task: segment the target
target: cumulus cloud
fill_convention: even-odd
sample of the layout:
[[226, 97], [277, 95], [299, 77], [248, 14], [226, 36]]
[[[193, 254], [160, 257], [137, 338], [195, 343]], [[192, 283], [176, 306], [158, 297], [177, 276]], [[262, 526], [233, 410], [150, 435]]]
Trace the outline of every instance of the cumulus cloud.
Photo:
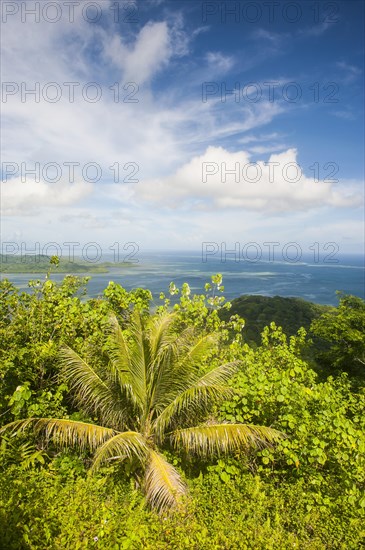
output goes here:
[[76, 182], [72, 184], [66, 181], [54, 183], [40, 181], [27, 177], [25, 181], [19, 177], [0, 182], [1, 208], [1, 216], [20, 216], [35, 215], [45, 208], [73, 206], [91, 194], [93, 189], [92, 184], [82, 181]]
[[147, 181], [138, 185], [135, 191], [142, 199], [175, 208], [184, 204], [197, 208], [240, 209], [274, 213], [279, 212], [307, 210], [324, 206], [347, 207], [360, 204], [362, 198], [354, 193], [335, 188], [333, 181], [317, 181], [307, 176], [297, 162], [297, 151], [293, 148], [279, 154], [272, 154], [267, 162], [262, 161], [252, 162], [247, 151], [230, 152], [221, 147], [209, 147], [203, 155], [196, 156], [177, 170], [169, 177]]

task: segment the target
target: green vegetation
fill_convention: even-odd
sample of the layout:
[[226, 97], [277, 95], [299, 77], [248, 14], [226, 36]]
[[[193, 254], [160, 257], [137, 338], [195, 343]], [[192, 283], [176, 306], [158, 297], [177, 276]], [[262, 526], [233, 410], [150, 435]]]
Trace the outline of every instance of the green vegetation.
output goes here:
[[243, 334], [245, 342], [252, 344], [260, 345], [261, 339], [261, 334], [264, 328], [274, 321], [277, 325], [282, 327], [285, 334], [289, 336], [295, 335], [302, 326], [308, 331], [312, 322], [323, 314], [334, 309], [329, 306], [321, 305], [309, 302], [299, 298], [289, 298], [277, 296], [272, 297], [249, 295], [244, 295], [236, 299], [232, 300], [232, 306], [229, 312], [225, 311], [221, 313], [222, 319], [228, 319], [231, 315], [236, 314], [245, 319], [245, 325]]
[[[50, 257], [45, 255], [8, 255], [0, 254], [0, 273], [24, 274], [47, 273], [50, 268]], [[131, 266], [131, 263], [125, 262], [103, 262], [93, 263], [85, 261], [80, 258], [71, 261], [61, 258], [57, 264], [57, 272], [70, 274], [75, 273], [83, 274], [90, 273], [108, 273], [110, 268]]]
[[[221, 276], [216, 275], [206, 287], [206, 294], [192, 296], [187, 283], [179, 290], [171, 283], [168, 294], [181, 296], [172, 308], [169, 295], [161, 295], [161, 304], [152, 304], [151, 292], [141, 289], [130, 292], [111, 282], [100, 299], [83, 300], [88, 279], [69, 276], [57, 284], [47, 276], [44, 282], [30, 281], [31, 293], [20, 292], [7, 280], [0, 282], [0, 424], [3, 428], [0, 449], [0, 547], [7, 550], [112, 549], [329, 549], [358, 550], [365, 541], [365, 439], [364, 302], [356, 297], [341, 296], [339, 307], [328, 310], [312, 323], [311, 336], [322, 340], [321, 354], [309, 364], [304, 353], [309, 344], [305, 328], [290, 337], [270, 318], [258, 344], [251, 346], [246, 337], [243, 319], [224, 301]], [[315, 372], [321, 367], [321, 380]]]
[[[204, 373], [197, 368], [218, 339], [220, 334], [200, 334], [190, 326], [178, 333], [175, 328], [178, 314], [165, 311], [153, 316], [146, 316], [136, 309], [131, 316], [127, 332], [122, 330], [115, 316], [110, 318], [110, 336], [106, 344], [108, 361], [98, 357], [85, 360], [67, 345], [60, 349], [61, 376], [74, 392], [77, 404], [86, 417], [98, 419], [103, 425], [77, 420], [41, 418], [36, 417], [13, 422], [0, 429], [0, 433], [10, 431], [18, 433], [33, 425], [37, 436], [44, 430], [46, 439], [52, 438], [58, 445], [96, 450], [91, 471], [95, 471], [110, 460], [118, 460], [125, 464], [129, 471], [134, 470], [145, 492], [147, 501], [158, 510], [165, 511], [177, 505], [186, 491], [185, 484], [177, 470], [161, 455], [160, 448], [175, 449], [181, 447], [186, 454], [204, 458], [252, 447], [261, 448], [280, 439], [281, 433], [270, 428], [234, 423], [219, 423], [211, 418], [209, 423], [198, 423], [201, 417], [206, 418], [214, 405], [234, 396], [233, 389], [225, 383], [239, 367], [239, 362], [226, 363]], [[23, 396], [31, 397], [28, 388]]]
[[353, 296], [340, 296], [340, 302], [338, 308], [331, 310], [313, 322], [312, 326], [312, 330], [315, 336], [323, 341], [327, 345], [325, 350], [318, 353], [317, 358], [325, 367], [348, 371], [353, 374], [359, 374], [361, 379], [365, 369], [365, 348], [364, 344], [365, 322], [365, 302], [360, 298]]

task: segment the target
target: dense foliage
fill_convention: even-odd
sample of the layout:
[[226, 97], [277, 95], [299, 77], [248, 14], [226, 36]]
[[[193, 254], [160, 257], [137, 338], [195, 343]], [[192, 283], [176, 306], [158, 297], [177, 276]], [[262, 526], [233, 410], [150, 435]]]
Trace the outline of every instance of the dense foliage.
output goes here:
[[321, 351], [318, 355], [317, 360], [327, 367], [346, 371], [352, 374], [360, 375], [360, 379], [365, 371], [365, 344], [364, 340], [365, 326], [365, 303], [360, 297], [340, 295], [340, 302], [338, 308], [331, 310], [313, 322], [311, 327], [314, 334], [326, 344], [326, 349]]
[[245, 342], [256, 345], [260, 345], [261, 339], [261, 334], [264, 328], [274, 321], [277, 325], [282, 327], [285, 334], [289, 336], [295, 335], [298, 330], [303, 327], [308, 330], [314, 320], [318, 318], [324, 313], [334, 309], [328, 306], [308, 302], [300, 298], [275, 296], [273, 297], [250, 295], [244, 295], [232, 300], [232, 306], [230, 311], [224, 311], [219, 315], [224, 319], [228, 319], [230, 315], [236, 314], [245, 319], [245, 326], [243, 334]]
[[[285, 433], [287, 437], [274, 446], [248, 452], [238, 448], [230, 455], [212, 456], [208, 462], [199, 456], [165, 447], [162, 453], [186, 483], [190, 493], [176, 512], [161, 517], [146, 506], [145, 497], [131, 476], [131, 468], [112, 461], [90, 477], [89, 472], [92, 456], [87, 448], [60, 448], [56, 441], [33, 436], [33, 431], [4, 431], [0, 449], [0, 547], [9, 550], [27, 549], [98, 548], [106, 549], [205, 549], [359, 549], [365, 538], [365, 404], [364, 373], [361, 369], [365, 344], [363, 320], [364, 303], [356, 297], [341, 297], [340, 306], [325, 313], [312, 324], [313, 335], [324, 340], [320, 380], [313, 362], [309, 365], [304, 353], [307, 337], [304, 328], [290, 338], [274, 322], [264, 329], [259, 345], [251, 347], [245, 341], [242, 317], [231, 312], [223, 297], [221, 277], [217, 274], [206, 287], [206, 294], [192, 296], [187, 283], [179, 290], [170, 284], [170, 295], [181, 298], [173, 307], [168, 296], [162, 295], [160, 304], [154, 304], [149, 291], [140, 289], [130, 292], [111, 282], [100, 299], [85, 300], [87, 280], [69, 276], [59, 284], [49, 279], [30, 282], [31, 293], [20, 292], [7, 280], [0, 282], [0, 422], [2, 426], [26, 418], [59, 418], [68, 421], [97, 423], [96, 411], [83, 409], [79, 400], [72, 399], [72, 384], [60, 361], [60, 346], [68, 346], [82, 357], [94, 357], [97, 365], [108, 364], [111, 315], [115, 316], [123, 334], [128, 335], [136, 315], [167, 315], [172, 308], [176, 334], [188, 331], [197, 335], [220, 335], [195, 364], [202, 376], [224, 364], [239, 363], [239, 368], [230, 380], [231, 391], [220, 406], [217, 401], [205, 421], [213, 417], [219, 422], [268, 426]], [[356, 369], [356, 385], [352, 376], [354, 365]], [[222, 321], [221, 310], [227, 310]]]

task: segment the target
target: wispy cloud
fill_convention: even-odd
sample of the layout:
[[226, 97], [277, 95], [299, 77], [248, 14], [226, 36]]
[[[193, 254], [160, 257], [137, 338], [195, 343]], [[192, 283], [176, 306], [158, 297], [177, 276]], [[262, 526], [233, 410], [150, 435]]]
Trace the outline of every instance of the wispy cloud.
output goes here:
[[351, 112], [347, 110], [337, 110], [339, 111], [335, 111], [331, 114], [336, 117], [344, 120], [351, 121], [356, 119], [355, 115]]
[[228, 56], [224, 55], [220, 52], [207, 52], [206, 57], [207, 61], [217, 73], [225, 73], [232, 69], [234, 65], [234, 60], [232, 56]]
[[301, 38], [316, 37], [320, 37], [322, 35], [334, 26], [336, 22], [328, 22], [324, 21], [324, 22], [311, 26], [305, 27], [307, 28], [300, 29], [296, 32], [296, 36], [300, 37]]
[[[265, 29], [255, 25], [248, 28], [218, 24], [203, 25], [195, 3], [175, 3], [153, 0], [138, 3], [140, 19], [133, 25], [113, 21], [112, 2], [105, 0], [101, 24], [89, 24], [82, 15], [82, 3], [74, 6], [75, 21], [71, 24], [65, 15], [55, 24], [29, 19], [26, 25], [15, 15], [3, 27], [3, 81], [15, 83], [20, 89], [2, 102], [3, 134], [2, 162], [24, 163], [29, 170], [37, 161], [43, 166], [53, 161], [63, 167], [62, 177], [54, 184], [42, 177], [37, 182], [30, 174], [24, 182], [17, 173], [1, 184], [5, 236], [20, 235], [35, 239], [46, 232], [48, 237], [96, 234], [105, 240], [117, 234], [124, 239], [142, 239], [157, 244], [169, 230], [176, 243], [197, 243], [197, 236], [206, 237], [223, 228], [228, 236], [243, 228], [256, 229], [258, 216], [263, 230], [269, 233], [280, 216], [293, 216], [293, 228], [307, 214], [328, 209], [323, 224], [336, 212], [358, 204], [361, 186], [314, 182], [306, 169], [299, 183], [293, 185], [280, 178], [270, 183], [264, 158], [274, 162], [296, 162], [295, 148], [308, 154], [315, 129], [309, 123], [310, 107], [307, 103], [290, 105], [278, 94], [272, 102], [265, 94], [258, 102], [221, 95], [221, 87], [230, 88], [240, 79], [242, 86], [252, 81], [266, 91], [264, 82], [275, 80], [279, 88], [296, 78], [279, 76], [297, 70], [297, 50], [332, 36], [330, 24], [273, 26]], [[254, 157], [262, 171], [261, 182], [236, 184], [229, 176], [223, 184], [218, 173], [202, 183], [202, 163], [249, 163]], [[330, 66], [335, 75], [341, 75], [341, 82], [358, 85], [362, 73], [355, 59], [341, 53], [336, 56]], [[317, 115], [325, 110], [349, 128], [353, 128], [355, 106], [343, 102], [332, 108], [313, 103]], [[98, 164], [102, 172], [100, 180], [93, 183], [83, 177], [82, 167], [89, 162]], [[46, 86], [51, 82], [56, 83], [62, 91], [60, 99], [54, 102], [47, 100]], [[218, 90], [205, 102], [202, 98], [202, 84], [207, 81], [215, 83]], [[87, 89], [91, 82], [98, 85], [102, 96], [96, 101], [88, 100]], [[69, 179], [63, 163], [77, 162], [75, 181]], [[312, 69], [300, 64], [299, 70], [307, 87]], [[136, 183], [129, 184], [130, 163], [137, 166]], [[320, 130], [328, 133], [331, 148], [334, 143], [332, 130], [324, 127]], [[39, 89], [39, 101], [30, 93], [37, 85]], [[69, 84], [74, 83], [74, 100], [70, 100]], [[343, 143], [334, 147], [334, 153], [342, 153]], [[119, 166], [119, 182], [111, 168]], [[318, 61], [317, 74], [324, 67]]]
[[337, 68], [339, 68], [341, 72], [341, 82], [347, 84], [349, 84], [353, 82], [359, 78], [362, 74], [363, 73], [362, 69], [354, 65], [341, 61], [336, 63]]

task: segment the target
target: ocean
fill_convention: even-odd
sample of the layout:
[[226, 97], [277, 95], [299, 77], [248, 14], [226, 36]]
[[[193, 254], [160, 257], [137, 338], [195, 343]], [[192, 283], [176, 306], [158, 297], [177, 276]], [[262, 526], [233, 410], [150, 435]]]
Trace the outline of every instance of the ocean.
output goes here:
[[[91, 278], [88, 284], [88, 297], [100, 296], [110, 280], [119, 283], [128, 290], [139, 287], [151, 289], [156, 303], [160, 303], [159, 298], [160, 292], [168, 293], [169, 283], [174, 282], [178, 288], [186, 281], [194, 294], [204, 292], [204, 284], [209, 281], [212, 274], [219, 273], [223, 274], [224, 296], [229, 300], [247, 294], [270, 296], [297, 297], [320, 304], [337, 305], [339, 301], [335, 291], [339, 291], [365, 298], [365, 280], [364, 257], [360, 255], [345, 255], [337, 256], [337, 262], [313, 257], [301, 258], [301, 261], [294, 261], [265, 258], [258, 260], [235, 261], [235, 257], [228, 257], [223, 262], [219, 255], [207, 256], [203, 262], [202, 252], [140, 251], [126, 267], [112, 267], [109, 273], [101, 274], [88, 274]], [[1, 279], [7, 278], [23, 290], [27, 290], [27, 284], [30, 279], [44, 278], [44, 274], [2, 274]], [[111, 253], [103, 255], [102, 261], [114, 261]], [[51, 278], [58, 281], [66, 275], [54, 273]]]

